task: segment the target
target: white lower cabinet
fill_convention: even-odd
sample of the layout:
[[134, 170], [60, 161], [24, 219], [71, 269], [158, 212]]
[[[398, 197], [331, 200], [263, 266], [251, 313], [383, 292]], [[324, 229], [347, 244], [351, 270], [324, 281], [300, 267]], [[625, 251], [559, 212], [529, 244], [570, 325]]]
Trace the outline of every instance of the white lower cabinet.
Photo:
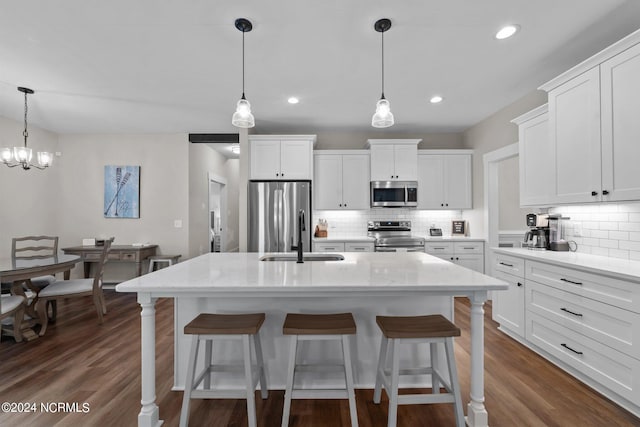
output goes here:
[[481, 273], [484, 273], [484, 241], [456, 242], [443, 240], [435, 242], [426, 241], [425, 245], [425, 252], [435, 256]]
[[[635, 414], [640, 416], [640, 282], [584, 271], [567, 264], [566, 266], [498, 253], [493, 266], [493, 275], [509, 283], [511, 287], [507, 291], [494, 292], [493, 319], [500, 323], [500, 328], [508, 333], [522, 333], [527, 345]], [[523, 286], [512, 287], [512, 283], [522, 283]]]
[[346, 241], [344, 242], [334, 241], [332, 242], [313, 242], [313, 251], [316, 252], [374, 252], [374, 242], [356, 242]]
[[507, 290], [493, 293], [492, 318], [500, 324], [500, 329], [509, 334], [514, 334], [519, 338], [523, 339], [525, 336], [525, 303], [524, 270], [516, 268], [521, 264], [519, 259], [502, 255], [496, 256], [496, 263], [493, 276], [510, 284]]

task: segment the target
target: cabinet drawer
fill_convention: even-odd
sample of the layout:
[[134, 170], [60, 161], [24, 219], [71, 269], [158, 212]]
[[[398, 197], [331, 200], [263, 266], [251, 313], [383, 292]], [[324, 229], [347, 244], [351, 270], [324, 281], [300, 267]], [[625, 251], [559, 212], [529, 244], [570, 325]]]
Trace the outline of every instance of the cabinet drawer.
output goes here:
[[101, 257], [101, 253], [99, 252], [87, 252], [86, 254], [85, 252], [83, 258], [86, 260], [100, 260]]
[[526, 285], [526, 304], [527, 310], [558, 323], [565, 327], [640, 360], [640, 314], [635, 313], [548, 286], [527, 280]]
[[640, 314], [640, 283], [629, 282], [605, 276], [533, 261], [527, 261], [526, 268], [526, 278], [544, 284], [582, 296], [631, 311]]
[[438, 256], [440, 254], [450, 254], [454, 252], [454, 246], [452, 242], [425, 242], [425, 252], [434, 255]]
[[320, 242], [322, 243], [314, 242], [314, 252], [345, 252], [345, 244], [342, 242]]
[[623, 397], [636, 404], [640, 404], [640, 361], [600, 343], [577, 333], [561, 325], [544, 318], [535, 313], [527, 312], [526, 338], [533, 344], [580, 372], [584, 374]]
[[124, 261], [135, 261], [136, 259], [136, 254], [134, 253], [128, 253], [124, 252], [126, 253], [121, 253], [121, 255], [120, 259]]
[[345, 242], [344, 245], [345, 249], [343, 249], [347, 252], [373, 252], [374, 250], [374, 244], [372, 243], [353, 243]]
[[494, 270], [501, 271], [510, 274], [520, 278], [526, 277], [524, 273], [525, 265], [524, 259], [502, 254], [495, 254], [495, 259]]
[[484, 242], [454, 242], [454, 252], [457, 254], [482, 254], [484, 251]]
[[122, 258], [122, 254], [119, 252], [109, 252], [107, 255], [107, 259], [110, 260], [121, 260]]

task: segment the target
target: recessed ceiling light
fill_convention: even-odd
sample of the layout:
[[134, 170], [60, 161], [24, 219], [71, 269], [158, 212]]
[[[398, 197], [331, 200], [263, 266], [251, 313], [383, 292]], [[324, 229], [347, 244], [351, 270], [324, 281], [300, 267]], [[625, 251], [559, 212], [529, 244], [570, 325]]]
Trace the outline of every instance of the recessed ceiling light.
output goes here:
[[510, 24], [512, 25], [507, 25], [503, 27], [496, 33], [495, 38], [499, 40], [505, 39], [510, 37], [517, 33], [519, 31], [520, 27], [521, 26], [514, 24]]
[[430, 99], [430, 102], [434, 104], [442, 102], [443, 100], [442, 96], [436, 95]]
[[296, 97], [292, 97], [288, 98], [288, 103], [293, 104], [295, 104], [299, 103], [299, 99]]

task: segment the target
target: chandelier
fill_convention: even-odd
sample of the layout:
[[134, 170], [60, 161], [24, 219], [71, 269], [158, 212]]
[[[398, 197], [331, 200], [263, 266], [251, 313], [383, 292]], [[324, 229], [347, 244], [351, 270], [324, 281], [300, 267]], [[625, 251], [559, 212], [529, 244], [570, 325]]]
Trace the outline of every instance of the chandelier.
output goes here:
[[1, 149], [0, 153], [0, 157], [2, 161], [6, 166], [11, 167], [21, 166], [24, 170], [28, 170], [32, 167], [39, 169], [43, 169], [51, 165], [52, 161], [52, 154], [49, 152], [37, 152], [37, 163], [32, 163], [31, 161], [33, 153], [31, 148], [27, 147], [28, 132], [27, 127], [27, 114], [28, 110], [27, 101], [27, 95], [35, 92], [31, 89], [22, 87], [18, 87], [17, 90], [24, 93], [24, 128], [23, 133], [24, 141], [24, 145], [11, 148], [7, 147]]

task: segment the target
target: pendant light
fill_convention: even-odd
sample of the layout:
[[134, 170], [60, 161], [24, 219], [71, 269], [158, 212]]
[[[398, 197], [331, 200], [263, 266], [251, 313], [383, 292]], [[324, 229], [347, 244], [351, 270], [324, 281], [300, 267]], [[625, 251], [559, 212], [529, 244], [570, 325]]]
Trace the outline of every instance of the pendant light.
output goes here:
[[251, 128], [255, 126], [255, 122], [254, 117], [251, 112], [251, 107], [249, 101], [245, 98], [244, 87], [245, 64], [244, 57], [244, 43], [245, 33], [252, 30], [252, 25], [250, 21], [244, 18], [238, 18], [235, 22], [235, 27], [242, 32], [242, 97], [237, 103], [237, 107], [232, 119], [232, 124], [237, 127], [242, 128]]
[[382, 45], [382, 92], [381, 97], [376, 104], [376, 111], [372, 118], [372, 126], [378, 128], [384, 128], [392, 126], [394, 123], [394, 117], [390, 110], [390, 106], [389, 102], [384, 95], [384, 33], [391, 28], [391, 20], [384, 18], [375, 22], [374, 27], [376, 31], [381, 33]]
[[32, 149], [27, 147], [28, 132], [27, 125], [27, 116], [28, 110], [27, 99], [27, 95], [35, 92], [31, 89], [23, 87], [17, 87], [18, 91], [24, 93], [24, 128], [23, 132], [24, 142], [23, 146], [18, 146], [11, 148], [7, 147], [0, 150], [0, 158], [6, 166], [11, 167], [21, 166], [24, 170], [28, 170], [32, 167], [39, 169], [43, 169], [51, 165], [53, 157], [50, 152], [37, 152], [37, 163], [31, 163], [32, 156], [33, 154]]

